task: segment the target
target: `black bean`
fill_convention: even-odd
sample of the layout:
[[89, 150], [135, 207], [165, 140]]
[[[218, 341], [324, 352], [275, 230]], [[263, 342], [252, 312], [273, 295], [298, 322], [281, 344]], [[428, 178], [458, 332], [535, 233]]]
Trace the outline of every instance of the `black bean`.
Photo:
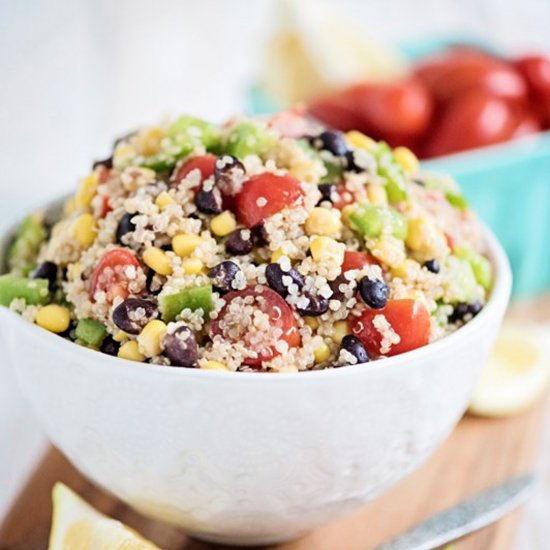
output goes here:
[[195, 334], [190, 327], [184, 325], [179, 327], [174, 331], [165, 335], [163, 340], [164, 348], [164, 353], [170, 361], [171, 365], [182, 367], [192, 368], [197, 366], [198, 352], [198, 346]]
[[132, 232], [136, 230], [136, 225], [130, 220], [137, 214], [133, 213], [125, 213], [120, 220], [116, 232], [116, 241], [120, 244], [125, 244], [122, 239], [125, 235]]
[[261, 224], [251, 229], [253, 242], [255, 246], [259, 246], [258, 247], [267, 245], [269, 241], [269, 237], [264, 225]]
[[200, 189], [195, 196], [195, 203], [199, 211], [205, 214], [218, 214], [222, 212], [222, 198], [220, 190], [214, 186], [212, 189], [208, 190]]
[[298, 286], [298, 290], [301, 291], [305, 283], [304, 278], [296, 269], [292, 268], [288, 271], [283, 271], [279, 263], [271, 263], [266, 268], [265, 274], [268, 284], [272, 289], [283, 297], [285, 297], [289, 294], [287, 285], [283, 284], [283, 277], [287, 276], [291, 278], [292, 282]]
[[52, 290], [55, 286], [57, 279], [57, 273], [58, 269], [56, 264], [50, 261], [46, 261], [41, 264], [32, 272], [31, 277], [34, 279], [47, 279], [49, 284], [49, 289]]
[[215, 290], [222, 293], [234, 290], [232, 284], [237, 274], [241, 271], [239, 266], [235, 263], [231, 261], [224, 261], [209, 270], [208, 276], [212, 281]]
[[214, 177], [215, 184], [222, 190], [227, 191], [230, 195], [235, 193], [238, 189], [240, 185], [244, 180], [246, 174], [246, 170], [243, 164], [237, 157], [230, 155], [223, 155], [217, 159], [215, 164]]
[[92, 169], [94, 170], [99, 167], [101, 166], [105, 168], [106, 169], [111, 169], [113, 166], [113, 160], [112, 156], [105, 159], [96, 161], [92, 164]]
[[113, 143], [113, 149], [114, 149], [121, 143], [125, 141], [127, 141], [135, 135], [136, 135], [137, 131], [133, 130], [115, 139]]
[[317, 149], [326, 150], [339, 157], [345, 156], [349, 149], [342, 133], [338, 131], [331, 130], [327, 130], [312, 139], [312, 143]]
[[[342, 340], [340, 347], [341, 350], [345, 350], [355, 357], [357, 360], [357, 362], [353, 364], [358, 364], [365, 363], [369, 361], [369, 357], [367, 352], [364, 346], [360, 340], [356, 336], [352, 335], [346, 335]], [[344, 366], [343, 364], [338, 366]]]
[[367, 167], [361, 164], [357, 157], [357, 154], [353, 151], [348, 151], [345, 156], [346, 162], [346, 169], [350, 171], [359, 173], [365, 171]]
[[144, 326], [150, 321], [158, 317], [158, 309], [156, 304], [152, 301], [138, 298], [128, 298], [120, 304], [113, 310], [112, 317], [113, 321], [118, 328], [127, 333], [132, 334], [139, 334]]
[[120, 346], [120, 344], [113, 339], [109, 334], [103, 341], [100, 348], [100, 351], [109, 355], [116, 356], [118, 353]]
[[325, 201], [333, 202], [333, 195], [336, 190], [336, 186], [332, 183], [323, 183], [318, 186], [318, 188], [321, 193], [321, 199], [318, 203]]
[[424, 263], [424, 267], [425, 267], [431, 272], [436, 274], [440, 272], [440, 267], [439, 262], [435, 259], [430, 259]]
[[149, 294], [154, 295], [159, 294], [162, 289], [163, 281], [159, 275], [152, 269], [148, 269], [146, 276], [146, 287]]
[[449, 317], [449, 322], [454, 323], [463, 320], [465, 316], [469, 313], [469, 305], [466, 303], [459, 303], [455, 305], [452, 313]]
[[343, 301], [342, 300], [346, 299], [345, 295], [340, 289], [340, 285], [351, 285], [354, 289], [357, 285], [356, 281], [352, 279], [351, 281], [346, 278], [344, 274], [341, 274], [332, 281], [328, 283], [333, 293], [330, 299]]
[[380, 279], [370, 279], [366, 276], [359, 281], [359, 291], [362, 298], [369, 307], [376, 309], [380, 309], [384, 308], [387, 302], [389, 294], [389, 288], [386, 282]]
[[319, 316], [327, 312], [329, 308], [329, 301], [322, 296], [311, 293], [307, 291], [303, 291], [301, 295], [309, 300], [308, 305], [302, 308], [296, 308], [296, 310], [300, 315], [305, 316]]
[[468, 305], [468, 311], [474, 318], [483, 308], [483, 306], [480, 301], [476, 301]]
[[251, 232], [249, 229], [237, 229], [230, 234], [225, 242], [225, 247], [228, 254], [235, 255], [245, 255], [250, 253], [253, 249], [253, 240]]

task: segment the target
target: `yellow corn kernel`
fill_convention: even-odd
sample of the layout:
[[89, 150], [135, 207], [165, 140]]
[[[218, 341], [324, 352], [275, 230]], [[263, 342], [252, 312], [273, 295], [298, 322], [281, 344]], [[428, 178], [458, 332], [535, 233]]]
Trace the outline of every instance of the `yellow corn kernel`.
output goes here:
[[65, 201], [64, 205], [63, 210], [65, 216], [69, 216], [76, 211], [76, 198], [74, 197], [70, 197]]
[[193, 234], [181, 234], [175, 236], [172, 240], [172, 247], [174, 251], [179, 257], [184, 258], [190, 256], [195, 250], [202, 242], [202, 238], [200, 236]]
[[340, 344], [343, 339], [350, 332], [349, 323], [345, 320], [341, 320], [334, 323], [333, 325], [332, 336], [331, 334], [332, 339], [336, 344]]
[[306, 316], [306, 317], [302, 318], [304, 319], [304, 323], [313, 331], [315, 331], [319, 326], [319, 320], [315, 317]]
[[68, 308], [54, 304], [50, 304], [39, 309], [36, 315], [36, 324], [45, 329], [55, 333], [61, 333], [66, 331], [70, 325], [70, 312]]
[[428, 218], [419, 218], [409, 220], [406, 242], [407, 246], [419, 255], [422, 259], [441, 258], [447, 255], [449, 251], [448, 245], [445, 236], [443, 232], [434, 221]]
[[352, 204], [348, 205], [346, 205], [341, 211], [341, 218], [344, 224], [346, 224], [348, 227], [350, 223], [350, 217], [352, 213], [356, 210], [356, 205]]
[[156, 196], [155, 203], [157, 206], [161, 211], [165, 209], [169, 206], [175, 204], [176, 202], [166, 191], [162, 191], [157, 197]]
[[420, 166], [419, 161], [415, 154], [407, 147], [399, 146], [393, 150], [394, 157], [403, 170], [407, 175], [414, 176], [418, 171]]
[[75, 220], [74, 227], [74, 235], [79, 245], [83, 248], [89, 248], [93, 243], [97, 234], [97, 224], [93, 214], [86, 213], [81, 215]]
[[315, 362], [317, 363], [321, 363], [327, 360], [330, 356], [330, 349], [328, 345], [324, 342], [323, 342], [315, 349], [314, 354]]
[[195, 275], [199, 274], [203, 272], [204, 265], [202, 261], [197, 258], [187, 258], [182, 261], [182, 267], [186, 275]]
[[98, 174], [94, 172], [85, 178], [81, 184], [79, 189], [75, 197], [75, 203], [77, 207], [82, 208], [89, 208], [94, 197], [97, 191], [98, 181]]
[[229, 211], [225, 211], [211, 219], [210, 226], [211, 232], [216, 235], [222, 237], [226, 236], [233, 232], [237, 227], [237, 223], [234, 215]]
[[402, 263], [392, 268], [392, 274], [396, 277], [403, 279], [413, 279], [420, 269], [420, 264], [412, 259], [405, 259]]
[[115, 164], [122, 164], [128, 161], [135, 156], [136, 150], [131, 145], [122, 143], [122, 144], [118, 145], [115, 150], [113, 154], [113, 160]]
[[140, 133], [136, 141], [136, 146], [140, 154], [146, 156], [151, 156], [156, 154], [159, 152], [162, 139], [165, 137], [165, 133], [163, 129], [158, 127], [151, 127]]
[[405, 261], [406, 257], [405, 247], [403, 241], [391, 236], [386, 236], [379, 238], [375, 238], [367, 240], [367, 245], [372, 255], [391, 268], [396, 267]]
[[339, 212], [333, 209], [330, 210], [322, 207], [314, 207], [310, 213], [305, 223], [305, 231], [307, 235], [333, 235], [338, 233], [341, 229], [342, 225]]
[[160, 320], [156, 319], [151, 321], [145, 326], [137, 337], [137, 341], [140, 353], [147, 357], [153, 357], [160, 354], [162, 351], [162, 339], [167, 330], [166, 324]]
[[200, 367], [202, 369], [207, 370], [228, 371], [229, 369], [226, 365], [220, 362], [212, 360], [210, 360], [201, 364]]
[[281, 257], [287, 255], [282, 251], [283, 250], [279, 248], [272, 252], [271, 257], [271, 263], [276, 263]]
[[127, 341], [127, 335], [124, 331], [120, 330], [119, 330], [112, 336], [113, 340], [120, 343], [125, 341], [126, 339]]
[[122, 345], [119, 349], [117, 356], [120, 358], [127, 359], [127, 360], [140, 362], [144, 361], [145, 357], [139, 350], [138, 342], [131, 340]]
[[316, 236], [311, 241], [310, 248], [314, 261], [321, 262], [333, 263], [339, 266], [342, 265], [345, 251], [345, 245], [336, 241], [330, 237], [324, 236]]
[[145, 264], [159, 274], [166, 276], [170, 275], [173, 271], [170, 260], [166, 253], [162, 250], [154, 246], [145, 250], [143, 254], [143, 260]]
[[353, 129], [352, 131], [346, 133], [346, 141], [352, 146], [356, 148], [361, 149], [368, 151], [372, 150], [376, 145], [376, 141], [362, 133]]
[[379, 184], [367, 184], [367, 195], [371, 203], [375, 205], [384, 205], [388, 203], [387, 193], [385, 187]]
[[67, 269], [67, 278], [70, 282], [75, 280], [80, 276], [81, 272], [81, 266], [80, 262], [76, 262], [71, 264], [68, 264]]

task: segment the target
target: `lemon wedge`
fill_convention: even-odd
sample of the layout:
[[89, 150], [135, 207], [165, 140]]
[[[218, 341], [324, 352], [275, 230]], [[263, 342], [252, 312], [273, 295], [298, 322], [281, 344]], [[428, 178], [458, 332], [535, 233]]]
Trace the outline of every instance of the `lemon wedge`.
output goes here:
[[53, 519], [48, 550], [160, 550], [157, 546], [145, 540], [138, 534], [120, 522], [112, 519], [98, 512], [62, 483], [57, 483], [53, 490]]
[[470, 412], [481, 416], [496, 417], [507, 417], [521, 412], [541, 398], [550, 384], [550, 355], [546, 342], [550, 334], [550, 328], [542, 325], [509, 322], [504, 325], [499, 334], [487, 365], [474, 391], [469, 408]]
[[369, 36], [364, 30], [345, 18], [335, 2], [333, 8], [321, 0], [279, 0], [275, 28], [267, 43], [261, 86], [273, 98], [284, 105], [308, 100], [332, 89], [361, 81], [386, 82], [398, 78], [406, 72], [407, 64], [403, 57], [396, 49]]

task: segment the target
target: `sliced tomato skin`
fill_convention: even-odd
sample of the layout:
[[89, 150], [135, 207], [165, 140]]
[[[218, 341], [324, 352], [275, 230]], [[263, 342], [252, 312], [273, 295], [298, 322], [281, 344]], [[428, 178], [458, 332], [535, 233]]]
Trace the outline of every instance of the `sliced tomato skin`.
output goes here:
[[214, 173], [217, 156], [210, 154], [204, 154], [206, 155], [197, 156], [190, 159], [181, 165], [172, 178], [174, 182], [178, 183], [186, 177], [192, 170], [198, 169], [201, 174], [201, 182], [211, 177]]
[[382, 337], [372, 322], [377, 315], [383, 314], [391, 326], [401, 339], [398, 344], [394, 344], [386, 355], [393, 356], [421, 347], [429, 343], [430, 325], [430, 319], [429, 312], [423, 304], [411, 299], [402, 299], [398, 300], [389, 300], [385, 308], [380, 310], [368, 308], [364, 310], [361, 316], [353, 318], [350, 323], [352, 333], [360, 339], [370, 355], [376, 357], [381, 355], [380, 349]]
[[517, 69], [523, 76], [527, 83], [529, 90], [532, 107], [536, 112], [541, 122], [545, 128], [550, 127], [550, 58], [540, 55], [534, 54], [517, 59], [514, 64]]
[[112, 302], [117, 296], [126, 299], [129, 295], [128, 285], [129, 281], [119, 274], [115, 276], [107, 281], [102, 281], [101, 277], [104, 271], [108, 268], [114, 270], [132, 266], [139, 269], [139, 263], [134, 253], [126, 249], [120, 248], [116, 248], [105, 253], [99, 261], [90, 278], [89, 297], [91, 301], [95, 301], [95, 293], [99, 290], [106, 291], [108, 302]]
[[359, 270], [368, 265], [379, 265], [378, 260], [373, 256], [365, 252], [359, 251], [346, 251], [344, 255], [344, 260], [341, 269], [343, 273], [350, 270]]
[[302, 199], [304, 194], [299, 180], [291, 176], [285, 175], [278, 175], [267, 172], [252, 177], [245, 183], [241, 192], [236, 196], [235, 205], [237, 216], [240, 222], [248, 228], [252, 228], [260, 224], [267, 218], [287, 207], [296, 204]]
[[[223, 297], [226, 303], [219, 313], [216, 319], [211, 322], [209, 331], [211, 336], [223, 335], [223, 331], [220, 325], [223, 321], [227, 309], [232, 300], [249, 296], [256, 298], [262, 298], [262, 300], [255, 302], [257, 307], [263, 312], [270, 316], [270, 325], [283, 331], [281, 338], [286, 341], [289, 347], [295, 347], [299, 346], [301, 341], [298, 329], [297, 321], [291, 308], [283, 298], [270, 288], [262, 285], [254, 285], [241, 290], [229, 292]], [[260, 367], [264, 361], [268, 361], [281, 354], [273, 345], [265, 349], [255, 350], [259, 357], [246, 359], [245, 364], [254, 367]]]

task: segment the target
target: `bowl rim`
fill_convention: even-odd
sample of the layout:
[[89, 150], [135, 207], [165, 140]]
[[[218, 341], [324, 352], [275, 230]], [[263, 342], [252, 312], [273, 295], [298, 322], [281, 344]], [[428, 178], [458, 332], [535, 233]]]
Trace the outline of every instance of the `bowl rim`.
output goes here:
[[[467, 338], [469, 334], [475, 331], [504, 304], [506, 306], [510, 296], [512, 283], [512, 274], [507, 256], [495, 235], [484, 223], [480, 222], [488, 253], [495, 272], [495, 280], [488, 302], [478, 315], [466, 324], [447, 336], [427, 345], [401, 354], [370, 362], [351, 365], [341, 368], [331, 368], [295, 372], [257, 373], [234, 371], [217, 371], [195, 368], [180, 368], [132, 361], [113, 356], [82, 346], [41, 328], [25, 319], [20, 315], [0, 305], [0, 314], [4, 314], [13, 323], [18, 323], [38, 341], [53, 343], [53, 339], [57, 339], [59, 345], [66, 348], [66, 353], [72, 353], [74, 368], [84, 368], [89, 361], [96, 359], [94, 368], [103, 369], [112, 373], [113, 369], [120, 374], [127, 372], [131, 375], [156, 375], [168, 377], [210, 379], [221, 381], [233, 380], [237, 382], [261, 380], [277, 380], [282, 383], [291, 380], [307, 381], [322, 380], [331, 380], [335, 377], [359, 375], [381, 370], [389, 371], [391, 367], [396, 368], [407, 364], [411, 361], [421, 360], [446, 349]], [[0, 243], [5, 241], [13, 231], [13, 226], [0, 232]], [[43, 210], [54, 207], [60, 203], [60, 199], [47, 204]], [[85, 361], [74, 361], [80, 355]]]

